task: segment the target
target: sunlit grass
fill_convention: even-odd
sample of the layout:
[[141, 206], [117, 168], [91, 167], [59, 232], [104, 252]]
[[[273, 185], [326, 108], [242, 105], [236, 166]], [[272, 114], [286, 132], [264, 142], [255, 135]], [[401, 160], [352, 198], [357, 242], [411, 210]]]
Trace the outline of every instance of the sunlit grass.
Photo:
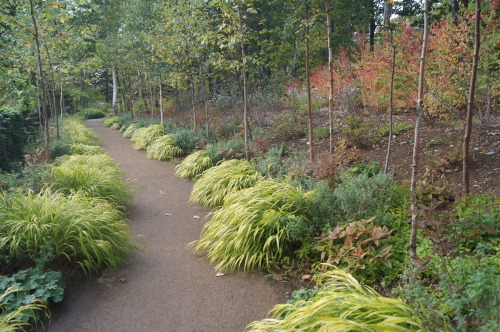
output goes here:
[[136, 124], [130, 124], [126, 129], [123, 134], [123, 137], [126, 138], [131, 138], [135, 131], [138, 129]]
[[78, 155], [61, 158], [58, 166], [53, 166], [47, 180], [53, 189], [68, 194], [74, 191], [84, 191], [91, 197], [101, 198], [113, 203], [124, 206], [130, 204], [133, 197], [133, 192], [128, 181], [124, 179], [125, 173], [107, 154], [101, 154], [99, 155]]
[[160, 137], [155, 140], [152, 144], [147, 147], [147, 158], [158, 160], [168, 160], [173, 161], [177, 157], [182, 155], [183, 153], [182, 149], [177, 146], [176, 145], [172, 134], [168, 134]]
[[315, 192], [306, 193], [284, 182], [273, 180], [261, 180], [252, 187], [234, 192], [226, 197], [224, 206], [211, 214], [211, 218], [204, 226], [200, 239], [192, 243], [196, 250], [204, 251], [212, 263], [217, 262], [216, 269], [238, 270], [236, 269], [250, 270], [255, 268], [266, 269], [285, 255], [291, 254], [291, 240], [287, 230], [287, 221], [301, 219], [305, 222], [311, 213], [309, 197]]
[[134, 143], [133, 148], [137, 150], [146, 150], [148, 146], [152, 144], [156, 139], [164, 135], [164, 127], [161, 125], [152, 125], [143, 129], [141, 128], [135, 131], [131, 138]]
[[180, 178], [189, 179], [193, 179], [204, 172], [206, 170], [212, 167], [214, 163], [205, 150], [200, 150], [193, 153], [187, 157], [176, 167], [176, 171], [175, 175]]
[[263, 177], [258, 173], [253, 165], [244, 160], [230, 160], [221, 163], [220, 165], [213, 167], [204, 172], [202, 176], [195, 182], [190, 197], [191, 201], [202, 205], [206, 207], [213, 208], [222, 205], [225, 197], [229, 194], [238, 190], [250, 187]]
[[6, 252], [15, 259], [36, 258], [40, 252], [41, 248], [52, 248], [54, 255], [54, 259], [65, 259], [70, 262], [79, 264], [85, 272], [98, 271], [106, 267], [118, 267], [123, 261], [123, 254], [129, 253], [134, 248], [133, 239], [128, 229], [128, 225], [123, 212], [117, 209], [116, 206], [101, 199], [90, 198], [83, 192], [73, 193], [67, 196], [60, 192], [56, 193], [45, 190], [37, 194], [31, 192], [23, 193], [19, 191], [9, 195], [1, 197], [0, 226], [0, 250]]
[[320, 273], [316, 278], [321, 288], [315, 297], [309, 300], [277, 305], [270, 311], [270, 318], [253, 322], [247, 328], [248, 332], [273, 331], [350, 331], [357, 332], [378, 331], [382, 332], [411, 331], [426, 331], [415, 314], [406, 303], [398, 299], [384, 297], [369, 287], [360, 285], [358, 281], [350, 275], [340, 270], [335, 269], [324, 273]]

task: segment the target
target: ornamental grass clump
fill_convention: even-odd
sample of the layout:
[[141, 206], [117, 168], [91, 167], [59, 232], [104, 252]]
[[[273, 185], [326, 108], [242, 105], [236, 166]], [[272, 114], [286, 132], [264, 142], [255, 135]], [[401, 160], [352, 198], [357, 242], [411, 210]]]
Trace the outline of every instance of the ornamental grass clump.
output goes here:
[[226, 269], [231, 271], [239, 269], [246, 270], [251, 270], [255, 268], [264, 269], [279, 261], [281, 257], [293, 254], [293, 241], [290, 237], [287, 228], [290, 222], [294, 223], [300, 219], [307, 224], [311, 214], [310, 197], [314, 195], [313, 191], [305, 193], [300, 189], [281, 181], [273, 180], [261, 180], [252, 187], [235, 192], [227, 196], [222, 207], [211, 214], [211, 219], [205, 224], [199, 240], [193, 242], [195, 250], [204, 251], [212, 263], [217, 262], [216, 269]]
[[161, 125], [152, 125], [143, 129], [139, 129], [135, 131], [131, 138], [135, 143], [133, 148], [137, 150], [146, 150], [148, 146], [152, 144], [156, 139], [164, 135], [164, 127]]
[[61, 131], [61, 136], [65, 138], [72, 143], [76, 144], [97, 145], [99, 144], [99, 140], [98, 136], [86, 127], [78, 118], [74, 117], [68, 117], [62, 122]]
[[53, 166], [51, 171], [48, 176], [48, 182], [54, 190], [58, 190], [66, 194], [76, 191], [82, 191], [86, 192], [88, 196], [93, 197], [101, 198], [113, 203], [123, 206], [130, 204], [133, 197], [133, 192], [129, 182], [124, 179], [124, 171], [106, 154], [101, 154], [97, 155], [78, 155], [61, 158], [58, 166]]
[[25, 193], [18, 191], [6, 196], [0, 196], [0, 252], [8, 253], [13, 259], [22, 260], [37, 260], [43, 252], [50, 249], [53, 254], [51, 262], [60, 262], [65, 261], [77, 264], [87, 273], [101, 270], [107, 267], [116, 268], [123, 262], [123, 255], [131, 252], [135, 247], [133, 239], [123, 212], [117, 209], [115, 205], [101, 199], [91, 198], [83, 192], [76, 192], [66, 195], [60, 192], [52, 192], [48, 189], [36, 194], [31, 191]]
[[136, 131], [137, 127], [137, 125], [135, 124], [130, 124], [123, 133], [123, 137], [126, 138], [131, 138], [135, 131]]
[[426, 331], [418, 317], [406, 303], [398, 299], [384, 297], [369, 287], [360, 285], [358, 281], [351, 275], [340, 270], [336, 269], [317, 275], [316, 280], [321, 288], [315, 297], [308, 300], [303, 300], [292, 303], [276, 305], [270, 312], [271, 318], [253, 322], [247, 326], [247, 331], [257, 332], [262, 331], [354, 331], [362, 332], [369, 331]]
[[70, 144], [68, 148], [68, 150], [69, 154], [74, 155], [95, 155], [104, 154], [105, 152], [100, 146], [94, 145], [89, 145], [78, 143], [74, 143], [76, 144]]
[[147, 158], [151, 159], [160, 160], [166, 160], [173, 161], [177, 157], [182, 156], [183, 152], [181, 148], [175, 145], [175, 142], [172, 134], [168, 134], [160, 137], [155, 140], [152, 144], [147, 147]]
[[194, 184], [190, 197], [190, 202], [198, 203], [209, 208], [214, 208], [222, 205], [226, 196], [229, 194], [239, 190], [253, 186], [262, 176], [258, 173], [253, 165], [244, 160], [229, 160], [207, 170], [202, 175]]
[[112, 117], [104, 118], [102, 121], [102, 122], [106, 127], [110, 127], [116, 123], [118, 123], [120, 119], [120, 117], [118, 116], [114, 116]]
[[214, 166], [214, 162], [210, 157], [205, 150], [198, 150], [193, 153], [187, 157], [176, 167], [176, 171], [175, 175], [180, 178], [187, 179], [193, 179], [200, 175], [205, 171], [210, 168]]

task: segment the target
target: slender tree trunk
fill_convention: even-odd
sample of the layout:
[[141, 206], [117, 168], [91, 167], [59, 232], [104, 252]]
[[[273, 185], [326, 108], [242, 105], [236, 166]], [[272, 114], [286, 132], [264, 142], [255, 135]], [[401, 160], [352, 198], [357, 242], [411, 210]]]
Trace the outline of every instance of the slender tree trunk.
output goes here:
[[196, 108], [195, 91], [194, 76], [192, 72], [192, 70], [190, 67], [189, 72], [189, 76], [191, 89], [191, 102], [193, 118], [193, 129], [195, 132], [197, 125], [197, 117]]
[[420, 63], [417, 108], [417, 114], [414, 135], [414, 140], [412, 164], [411, 193], [411, 209], [412, 216], [410, 240], [410, 255], [412, 260], [416, 261], [418, 258], [416, 250], [417, 246], [416, 242], [417, 234], [418, 210], [416, 194], [416, 185], [418, 177], [419, 147], [419, 143], [422, 119], [423, 117], [423, 105], [424, 75], [426, 54], [428, 39], [428, 0], [424, 0], [424, 32], [422, 49]]
[[201, 85], [201, 89], [205, 113], [206, 138], [208, 144], [209, 142], [209, 116], [208, 105], [206, 96], [205, 79], [205, 75], [203, 67], [203, 63], [201, 63], [200, 66]]
[[161, 69], [160, 67], [159, 76], [159, 100], [160, 116], [161, 124], [164, 125], [164, 120], [163, 101], [163, 95], [162, 82]]
[[309, 30], [309, 10], [307, 7], [306, 12], [306, 23], [305, 27], [306, 35], [306, 76], [307, 98], [307, 108], [308, 120], [309, 142], [309, 147], [310, 161], [314, 163], [314, 140], [313, 123], [311, 101], [311, 95], [310, 72], [309, 66], [310, 58], [310, 52], [309, 45], [310, 41]]
[[117, 103], [118, 95], [117, 74], [116, 71], [116, 67], [114, 63], [114, 62], [111, 64], [112, 68], [112, 82], [113, 86], [112, 93], [112, 109], [115, 115], [118, 115]]
[[62, 78], [61, 77], [60, 90], [60, 114], [61, 120], [63, 117], [64, 100], [63, 89], [63, 83], [64, 79]]
[[372, 52], [374, 51], [375, 35], [376, 26], [375, 17], [375, 4], [373, 0], [371, 2], [371, 13], [369, 29], [369, 39], [370, 51]]
[[38, 71], [40, 83], [40, 88], [42, 96], [42, 105], [44, 118], [45, 140], [45, 158], [48, 163], [50, 158], [49, 153], [50, 139], [50, 135], [48, 121], [47, 105], [45, 84], [44, 82], [42, 62], [41, 59], [41, 49], [39, 37], [38, 27], [35, 16], [33, 0], [29, 0], [30, 2], [30, 11], [33, 23], [34, 29], [34, 33], [36, 45], [37, 57], [38, 67]]
[[[248, 75], [247, 70], [247, 66], [246, 51], [244, 42], [242, 37], [241, 46], [242, 61], [243, 69], [242, 67], [243, 81], [243, 96], [244, 112], [243, 116], [244, 126], [245, 156], [247, 161], [250, 161], [249, 138], [249, 134], [248, 111], [248, 86], [247, 77]], [[243, 25], [241, 11], [239, 4], [238, 6], [238, 11], [239, 21], [241, 33], [243, 33]]]
[[328, 57], [329, 84], [328, 106], [329, 122], [329, 152], [332, 156], [334, 151], [333, 126], [334, 119], [333, 114], [334, 85], [333, 64], [333, 59], [332, 36], [332, 23], [330, 9], [330, 0], [325, 0], [326, 9], [327, 31]]
[[468, 101], [465, 132], [463, 146], [463, 186], [464, 194], [468, 195], [470, 191], [469, 184], [469, 149], [472, 126], [473, 110], [474, 106], [475, 88], [477, 72], [480, 43], [481, 0], [476, 0], [475, 36], [475, 42], [472, 67], [471, 72], [471, 77], [469, 91], [469, 97]]
[[3, 134], [0, 125], [0, 145], [2, 153], [2, 156], [5, 162], [5, 170], [9, 173], [11, 173], [12, 170], [10, 164], [10, 160], [9, 160], [6, 148], [5, 141], [3, 137]]
[[393, 35], [393, 31], [390, 23], [390, 19], [392, 12], [392, 3], [384, 2], [384, 27], [389, 29], [390, 40], [392, 60], [391, 65], [390, 90], [389, 121], [389, 135], [387, 151], [384, 170], [384, 174], [388, 173], [389, 164], [391, 152], [392, 145], [393, 125], [393, 102], [394, 84], [394, 80], [396, 60], [396, 48], [394, 44]]

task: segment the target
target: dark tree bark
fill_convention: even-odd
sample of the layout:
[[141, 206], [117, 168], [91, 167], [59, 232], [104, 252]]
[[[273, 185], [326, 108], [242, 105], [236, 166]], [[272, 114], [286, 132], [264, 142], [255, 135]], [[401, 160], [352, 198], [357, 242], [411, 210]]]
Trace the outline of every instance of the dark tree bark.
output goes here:
[[307, 98], [307, 107], [308, 121], [309, 143], [309, 153], [310, 161], [313, 162], [315, 157], [314, 152], [314, 140], [313, 123], [311, 101], [311, 95], [310, 72], [309, 64], [310, 60], [310, 43], [309, 38], [310, 40], [309, 29], [309, 8], [306, 8], [306, 22], [305, 26], [306, 40], [306, 76]]
[[[244, 112], [243, 116], [244, 128], [245, 155], [247, 161], [250, 161], [249, 138], [249, 133], [248, 112], [249, 114], [248, 105], [248, 78], [246, 53], [246, 49], [245, 44], [242, 37], [241, 44], [242, 65], [243, 85], [243, 96]], [[241, 32], [243, 35], [243, 18], [242, 18], [240, 5], [238, 3], [238, 9], [237, 7], [238, 12], [239, 22]]]
[[334, 144], [333, 134], [334, 136], [333, 127], [333, 110], [334, 88], [333, 63], [333, 58], [332, 35], [332, 24], [330, 8], [330, 0], [325, 0], [325, 5], [327, 25], [327, 33], [328, 55], [328, 60], [329, 82], [328, 109], [329, 119], [329, 153], [333, 156], [334, 148]]
[[43, 70], [41, 58], [41, 49], [39, 37], [38, 27], [35, 14], [33, 0], [29, 0], [30, 2], [30, 12], [33, 23], [34, 29], [34, 34], [36, 45], [37, 58], [40, 87], [42, 98], [42, 106], [44, 118], [45, 142], [45, 158], [48, 163], [50, 157], [49, 153], [50, 139], [50, 135], [48, 121], [47, 105], [45, 84], [43, 74]]

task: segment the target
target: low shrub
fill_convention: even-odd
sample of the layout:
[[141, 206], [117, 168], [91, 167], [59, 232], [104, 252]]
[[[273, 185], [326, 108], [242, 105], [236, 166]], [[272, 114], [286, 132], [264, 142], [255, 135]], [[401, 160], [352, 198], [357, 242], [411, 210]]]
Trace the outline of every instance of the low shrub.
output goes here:
[[343, 130], [343, 135], [346, 137], [348, 145], [352, 146], [361, 147], [366, 147], [371, 146], [374, 140], [372, 133], [374, 132], [372, 123], [357, 116], [352, 115], [348, 116], [344, 119], [346, 126]]
[[256, 168], [261, 174], [269, 176], [273, 178], [278, 178], [281, 170], [282, 159], [285, 153], [286, 148], [282, 145], [270, 148], [268, 152], [262, 157], [254, 160], [253, 162]]
[[133, 148], [137, 150], [146, 150], [148, 146], [152, 144], [159, 137], [164, 135], [164, 127], [161, 125], [150, 125], [152, 126], [137, 129], [132, 136], [131, 139], [134, 143]]
[[0, 251], [7, 252], [13, 259], [22, 260], [35, 260], [43, 254], [43, 249], [49, 248], [53, 254], [53, 259], [47, 263], [64, 261], [77, 264], [87, 273], [100, 270], [107, 267], [116, 268], [123, 262], [123, 254], [130, 253], [134, 246], [124, 214], [113, 205], [101, 199], [94, 199], [81, 192], [72, 193], [67, 196], [62, 193], [54, 193], [48, 190], [36, 194], [31, 191], [25, 193], [17, 191], [10, 195], [0, 197]]
[[352, 222], [344, 226], [337, 226], [325, 234], [320, 237], [316, 244], [316, 248], [321, 254], [321, 261], [333, 264], [346, 271], [351, 273], [366, 283], [372, 284], [379, 280], [384, 274], [384, 270], [392, 268], [390, 257], [391, 255], [390, 234], [393, 232], [385, 226], [378, 226], [373, 223], [374, 218]]
[[222, 160], [237, 159], [242, 159], [245, 155], [244, 140], [237, 138], [224, 141], [220, 141], [213, 144], [207, 145], [205, 149], [207, 153], [210, 157], [214, 163], [216, 163]]
[[56, 159], [56, 158], [64, 155], [69, 154], [69, 143], [68, 141], [63, 139], [58, 139], [60, 140], [55, 140], [51, 141], [49, 148], [49, 153], [52, 160]]
[[137, 128], [137, 125], [135, 124], [130, 124], [124, 132], [123, 135], [124, 138], [131, 138]]
[[189, 179], [193, 179], [202, 174], [206, 170], [210, 168], [214, 165], [213, 161], [205, 150], [200, 150], [193, 153], [184, 159], [176, 168], [175, 175], [180, 178]]
[[175, 143], [176, 147], [177, 146], [183, 151], [187, 154], [194, 150], [199, 139], [197, 135], [197, 133], [192, 130], [186, 129], [181, 129], [176, 131], [173, 135], [173, 139]]
[[198, 203], [206, 207], [214, 208], [223, 204], [225, 197], [229, 194], [242, 189], [250, 187], [256, 183], [261, 177], [252, 164], [243, 160], [229, 160], [222, 163], [205, 171], [199, 179], [194, 184], [190, 197], [190, 201], [194, 203]]
[[257, 268], [265, 269], [270, 267], [284, 256], [293, 254], [293, 242], [290, 238], [287, 228], [290, 221], [296, 222], [299, 218], [306, 223], [311, 213], [309, 199], [315, 192], [306, 193], [284, 182], [273, 180], [261, 180], [252, 187], [235, 192], [227, 196], [222, 207], [211, 214], [211, 218], [204, 226], [199, 240], [192, 243], [197, 250], [204, 251], [211, 262], [217, 262], [216, 269], [236, 270], [237, 269], [250, 270]]
[[147, 158], [158, 160], [165, 160], [174, 161], [176, 157], [183, 155], [183, 150], [176, 145], [172, 134], [168, 134], [160, 137], [155, 140], [152, 144], [147, 147]]
[[107, 114], [103, 111], [99, 109], [91, 108], [87, 108], [82, 111], [81, 114], [85, 119], [93, 119], [104, 118], [106, 115]]
[[58, 190], [66, 194], [76, 191], [83, 191], [91, 197], [101, 198], [113, 203], [124, 206], [129, 204], [132, 200], [133, 194], [130, 184], [124, 178], [124, 172], [114, 162], [108, 155], [101, 154], [99, 155], [77, 155], [64, 158], [59, 161], [59, 166], [53, 166], [47, 177], [47, 181], [54, 190]]
[[399, 188], [390, 175], [378, 174], [371, 176], [365, 173], [354, 175], [344, 172], [340, 174], [340, 182], [334, 190], [334, 194], [340, 209], [337, 213], [340, 219], [348, 221], [353, 221], [371, 217], [380, 212], [383, 212], [393, 207], [404, 203], [407, 198], [407, 196], [403, 189]]
[[[392, 134], [394, 135], [398, 135], [403, 132], [410, 130], [413, 126], [411, 124], [399, 123], [394, 123], [393, 126]], [[381, 137], [387, 137], [389, 134], [390, 130], [390, 126], [388, 123], [384, 123], [377, 131], [377, 135]]]
[[315, 278], [320, 288], [317, 294], [309, 300], [304, 300], [286, 304], [278, 304], [269, 313], [270, 318], [260, 321], [256, 321], [250, 324], [247, 329], [254, 332], [261, 331], [403, 331], [412, 330], [425, 331], [421, 321], [416, 316], [413, 310], [404, 302], [398, 299], [384, 297], [371, 288], [360, 284], [353, 276], [340, 270], [336, 269], [319, 274]]

